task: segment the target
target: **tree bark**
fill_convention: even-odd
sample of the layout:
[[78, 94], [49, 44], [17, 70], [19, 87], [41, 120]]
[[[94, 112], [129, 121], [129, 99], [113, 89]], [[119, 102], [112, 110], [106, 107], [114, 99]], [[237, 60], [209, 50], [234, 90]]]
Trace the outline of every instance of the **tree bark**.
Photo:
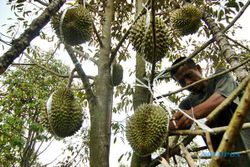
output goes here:
[[101, 39], [103, 44], [100, 48], [100, 53], [98, 61], [98, 75], [95, 82], [96, 96], [96, 101], [90, 105], [91, 126], [90, 135], [90, 167], [108, 167], [109, 165], [110, 138], [111, 134], [111, 120], [112, 116], [113, 94], [113, 87], [111, 81], [110, 70], [110, 66], [109, 61], [110, 63], [111, 43], [111, 24], [113, 16], [113, 0], [108, 0], [107, 5], [105, 9], [104, 20], [105, 20], [103, 25]]

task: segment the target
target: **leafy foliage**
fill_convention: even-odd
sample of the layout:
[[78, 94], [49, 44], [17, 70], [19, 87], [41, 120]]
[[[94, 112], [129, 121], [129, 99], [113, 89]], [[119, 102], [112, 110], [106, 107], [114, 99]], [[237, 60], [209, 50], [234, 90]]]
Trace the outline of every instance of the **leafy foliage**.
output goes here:
[[[46, 141], [50, 139], [50, 137], [44, 130], [44, 129], [40, 123], [40, 118], [42, 110], [44, 110], [44, 105], [49, 95], [55, 88], [62, 79], [56, 76], [54, 76], [34, 65], [28, 66], [18, 66], [10, 70], [5, 74], [1, 83], [2, 87], [1, 90], [5, 92], [5, 95], [1, 97], [0, 104], [0, 143], [1, 147], [0, 158], [0, 163], [4, 166], [10, 166], [14, 165], [23, 166], [30, 166], [35, 162], [39, 151], [35, 146], [40, 142]], [[62, 73], [67, 73], [68, 71], [67, 67], [63, 65], [57, 60], [51, 60], [47, 63]], [[44, 63], [48, 55], [43, 59], [35, 59], [40, 63]], [[30, 61], [26, 61], [24, 62], [30, 63]]]

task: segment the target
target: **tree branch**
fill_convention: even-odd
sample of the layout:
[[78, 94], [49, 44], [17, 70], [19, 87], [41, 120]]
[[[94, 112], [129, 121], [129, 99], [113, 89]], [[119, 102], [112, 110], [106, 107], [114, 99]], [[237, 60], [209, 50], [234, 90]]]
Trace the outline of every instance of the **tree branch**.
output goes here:
[[184, 157], [186, 160], [189, 166], [190, 167], [196, 167], [197, 166], [192, 158], [190, 154], [184, 145], [181, 143], [180, 146], [181, 152], [183, 153]]
[[250, 52], [250, 49], [247, 47], [241, 44], [235, 40], [234, 40], [228, 36], [226, 35], [225, 35], [227, 39], [228, 39], [238, 45], [243, 48], [247, 51]]
[[[42, 65], [37, 62], [36, 61], [36, 60], [31, 57], [25, 52], [22, 53], [33, 63], [35, 64], [24, 64], [26, 63], [22, 64], [12, 63], [14, 65], [35, 65], [53, 74], [59, 77], [66, 78], [70, 77], [68, 76], [70, 75], [61, 74], [54, 71]], [[77, 77], [76, 75], [75, 77]]]
[[223, 33], [224, 33], [231, 28], [234, 24], [241, 16], [245, 11], [250, 4], [250, 0], [248, 0], [248, 2], [244, 5], [236, 16], [233, 20], [222, 32]]
[[[172, 66], [167, 68], [164, 70], [163, 69], [162, 75], [166, 74], [168, 72], [174, 68], [183, 64], [188, 60], [194, 57], [199, 53], [213, 42], [214, 42], [214, 38], [213, 38], [209, 40], [201, 46], [196, 49], [194, 49], [196, 50], [187, 57], [181, 61]], [[160, 79], [164, 78], [166, 77], [160, 77]]]
[[169, 152], [166, 152], [166, 151], [159, 156], [157, 157], [153, 160], [152, 161], [149, 165], [149, 167], [154, 167], [158, 165], [159, 163], [159, 159], [160, 161], [161, 157], [165, 157], [167, 153], [168, 155], [169, 153], [169, 157], [174, 156], [172, 155], [179, 154], [180, 152], [180, 146], [179, 148], [180, 143], [181, 143], [185, 146], [189, 144], [193, 139], [196, 136], [194, 135], [190, 135], [186, 137], [182, 140], [182, 141], [174, 147], [172, 148], [170, 148]]
[[71, 72], [69, 76], [68, 82], [66, 87], [69, 89], [71, 86], [73, 80], [73, 76], [76, 70], [75, 67]]
[[94, 23], [93, 21], [92, 23], [93, 29], [99, 43], [101, 48], [103, 45], [103, 44], [101, 40], [100, 35], [99, 35]]
[[78, 54], [86, 59], [88, 59], [93, 62], [93, 63], [97, 65], [97, 60], [96, 60], [88, 55], [89, 54], [82, 52], [84, 51], [80, 51], [80, 50], [76, 48], [72, 48], [72, 50]]
[[40, 31], [49, 21], [52, 15], [54, 15], [60, 8], [65, 2], [67, 0], [53, 0], [40, 16], [33, 20], [29, 27], [21, 34], [19, 38], [12, 41], [12, 45], [11, 48], [0, 57], [0, 75], [6, 71], [6, 70], [13, 61], [29, 46], [31, 41], [36, 37], [38, 36]]
[[84, 88], [85, 89], [88, 101], [91, 102], [93, 99], [95, 97], [90, 85], [89, 80], [86, 75], [81, 66], [81, 65], [74, 54], [74, 52], [70, 45], [65, 44], [65, 47], [71, 59], [75, 66], [75, 68], [82, 81]]
[[34, 0], [34, 2], [37, 2], [44, 6], [48, 6], [49, 4], [44, 2], [40, 0]]
[[[205, 135], [206, 131], [201, 129], [192, 130], [188, 129], [190, 130], [175, 130], [169, 131], [169, 136], [180, 135]], [[220, 127], [210, 128], [214, 131], [208, 133], [212, 134], [216, 134], [221, 133], [227, 130], [228, 126], [224, 126]], [[244, 123], [242, 127], [242, 129], [246, 129], [250, 128], [250, 123]]]

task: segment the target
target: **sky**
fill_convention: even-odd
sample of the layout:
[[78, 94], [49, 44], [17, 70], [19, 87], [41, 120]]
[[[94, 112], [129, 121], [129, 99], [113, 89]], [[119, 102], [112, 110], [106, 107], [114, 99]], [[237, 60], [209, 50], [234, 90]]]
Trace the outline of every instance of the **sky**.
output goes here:
[[[111, 142], [112, 146], [111, 148], [110, 163], [110, 167], [117, 167], [118, 165], [117, 161], [120, 155], [127, 152], [127, 151], [131, 151], [131, 149], [126, 141], [124, 142], [119, 138], [123, 136], [118, 136], [118, 138], [115, 145], [113, 142], [114, 136], [112, 136]], [[247, 9], [243, 16], [236, 22], [241, 24], [242, 28], [241, 30], [237, 30], [236, 32], [236, 36], [234, 36], [238, 39], [244, 40], [250, 40], [250, 34], [249, 36], [250, 30], [250, 26], [249, 22], [250, 14], [250, 9]], [[61, 149], [64, 143], [60, 142], [54, 142], [52, 145], [54, 146], [49, 148], [45, 153], [41, 155], [41, 161], [47, 163], [53, 160], [57, 156], [61, 153]], [[12, 17], [13, 15], [10, 11], [9, 7], [5, 5], [6, 1], [2, 0], [0, 2], [0, 9], [1, 13], [0, 18], [0, 33], [2, 33], [4, 33], [5, 29], [2, 25], [7, 22], [7, 18]], [[121, 116], [121, 115], [114, 114], [113, 116], [113, 120], [120, 121], [125, 121], [124, 118], [126, 115]], [[131, 64], [130, 65], [131, 62], [123, 64], [124, 66], [125, 71], [130, 68]], [[161, 92], [164, 92], [166, 93], [170, 90], [168, 89], [161, 88]], [[89, 66], [87, 73], [90, 73], [94, 70], [90, 68], [93, 66]], [[67, 59], [63, 59], [64, 62], [72, 66]], [[0, 57], [3, 53], [2, 49], [0, 50]], [[3, 39], [5, 38], [0, 34], [0, 38]], [[123, 161], [125, 163], [127, 157], [125, 157]], [[84, 64], [85, 68], [89, 64]], [[126, 74], [125, 78], [128, 78], [128, 74]], [[51, 46], [45, 46], [49, 48]], [[95, 71], [96, 74], [96, 68], [94, 71]], [[203, 144], [202, 142], [201, 145]]]

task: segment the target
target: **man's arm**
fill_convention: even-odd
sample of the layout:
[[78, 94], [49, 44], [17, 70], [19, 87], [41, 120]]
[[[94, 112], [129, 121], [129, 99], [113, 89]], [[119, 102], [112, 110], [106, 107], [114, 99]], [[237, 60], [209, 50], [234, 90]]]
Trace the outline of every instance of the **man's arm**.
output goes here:
[[[213, 94], [206, 100], [200, 104], [194, 107], [192, 108], [194, 109], [186, 110], [185, 112], [192, 117], [194, 116], [196, 119], [200, 119], [205, 117], [217, 107], [217, 106], [226, 98], [217, 92], [216, 92]], [[173, 116], [173, 119], [176, 123], [176, 127], [174, 126], [173, 121], [170, 122], [169, 127], [170, 130], [177, 129], [185, 129], [190, 128], [191, 124], [192, 126], [192, 121], [180, 112], [176, 112]]]

